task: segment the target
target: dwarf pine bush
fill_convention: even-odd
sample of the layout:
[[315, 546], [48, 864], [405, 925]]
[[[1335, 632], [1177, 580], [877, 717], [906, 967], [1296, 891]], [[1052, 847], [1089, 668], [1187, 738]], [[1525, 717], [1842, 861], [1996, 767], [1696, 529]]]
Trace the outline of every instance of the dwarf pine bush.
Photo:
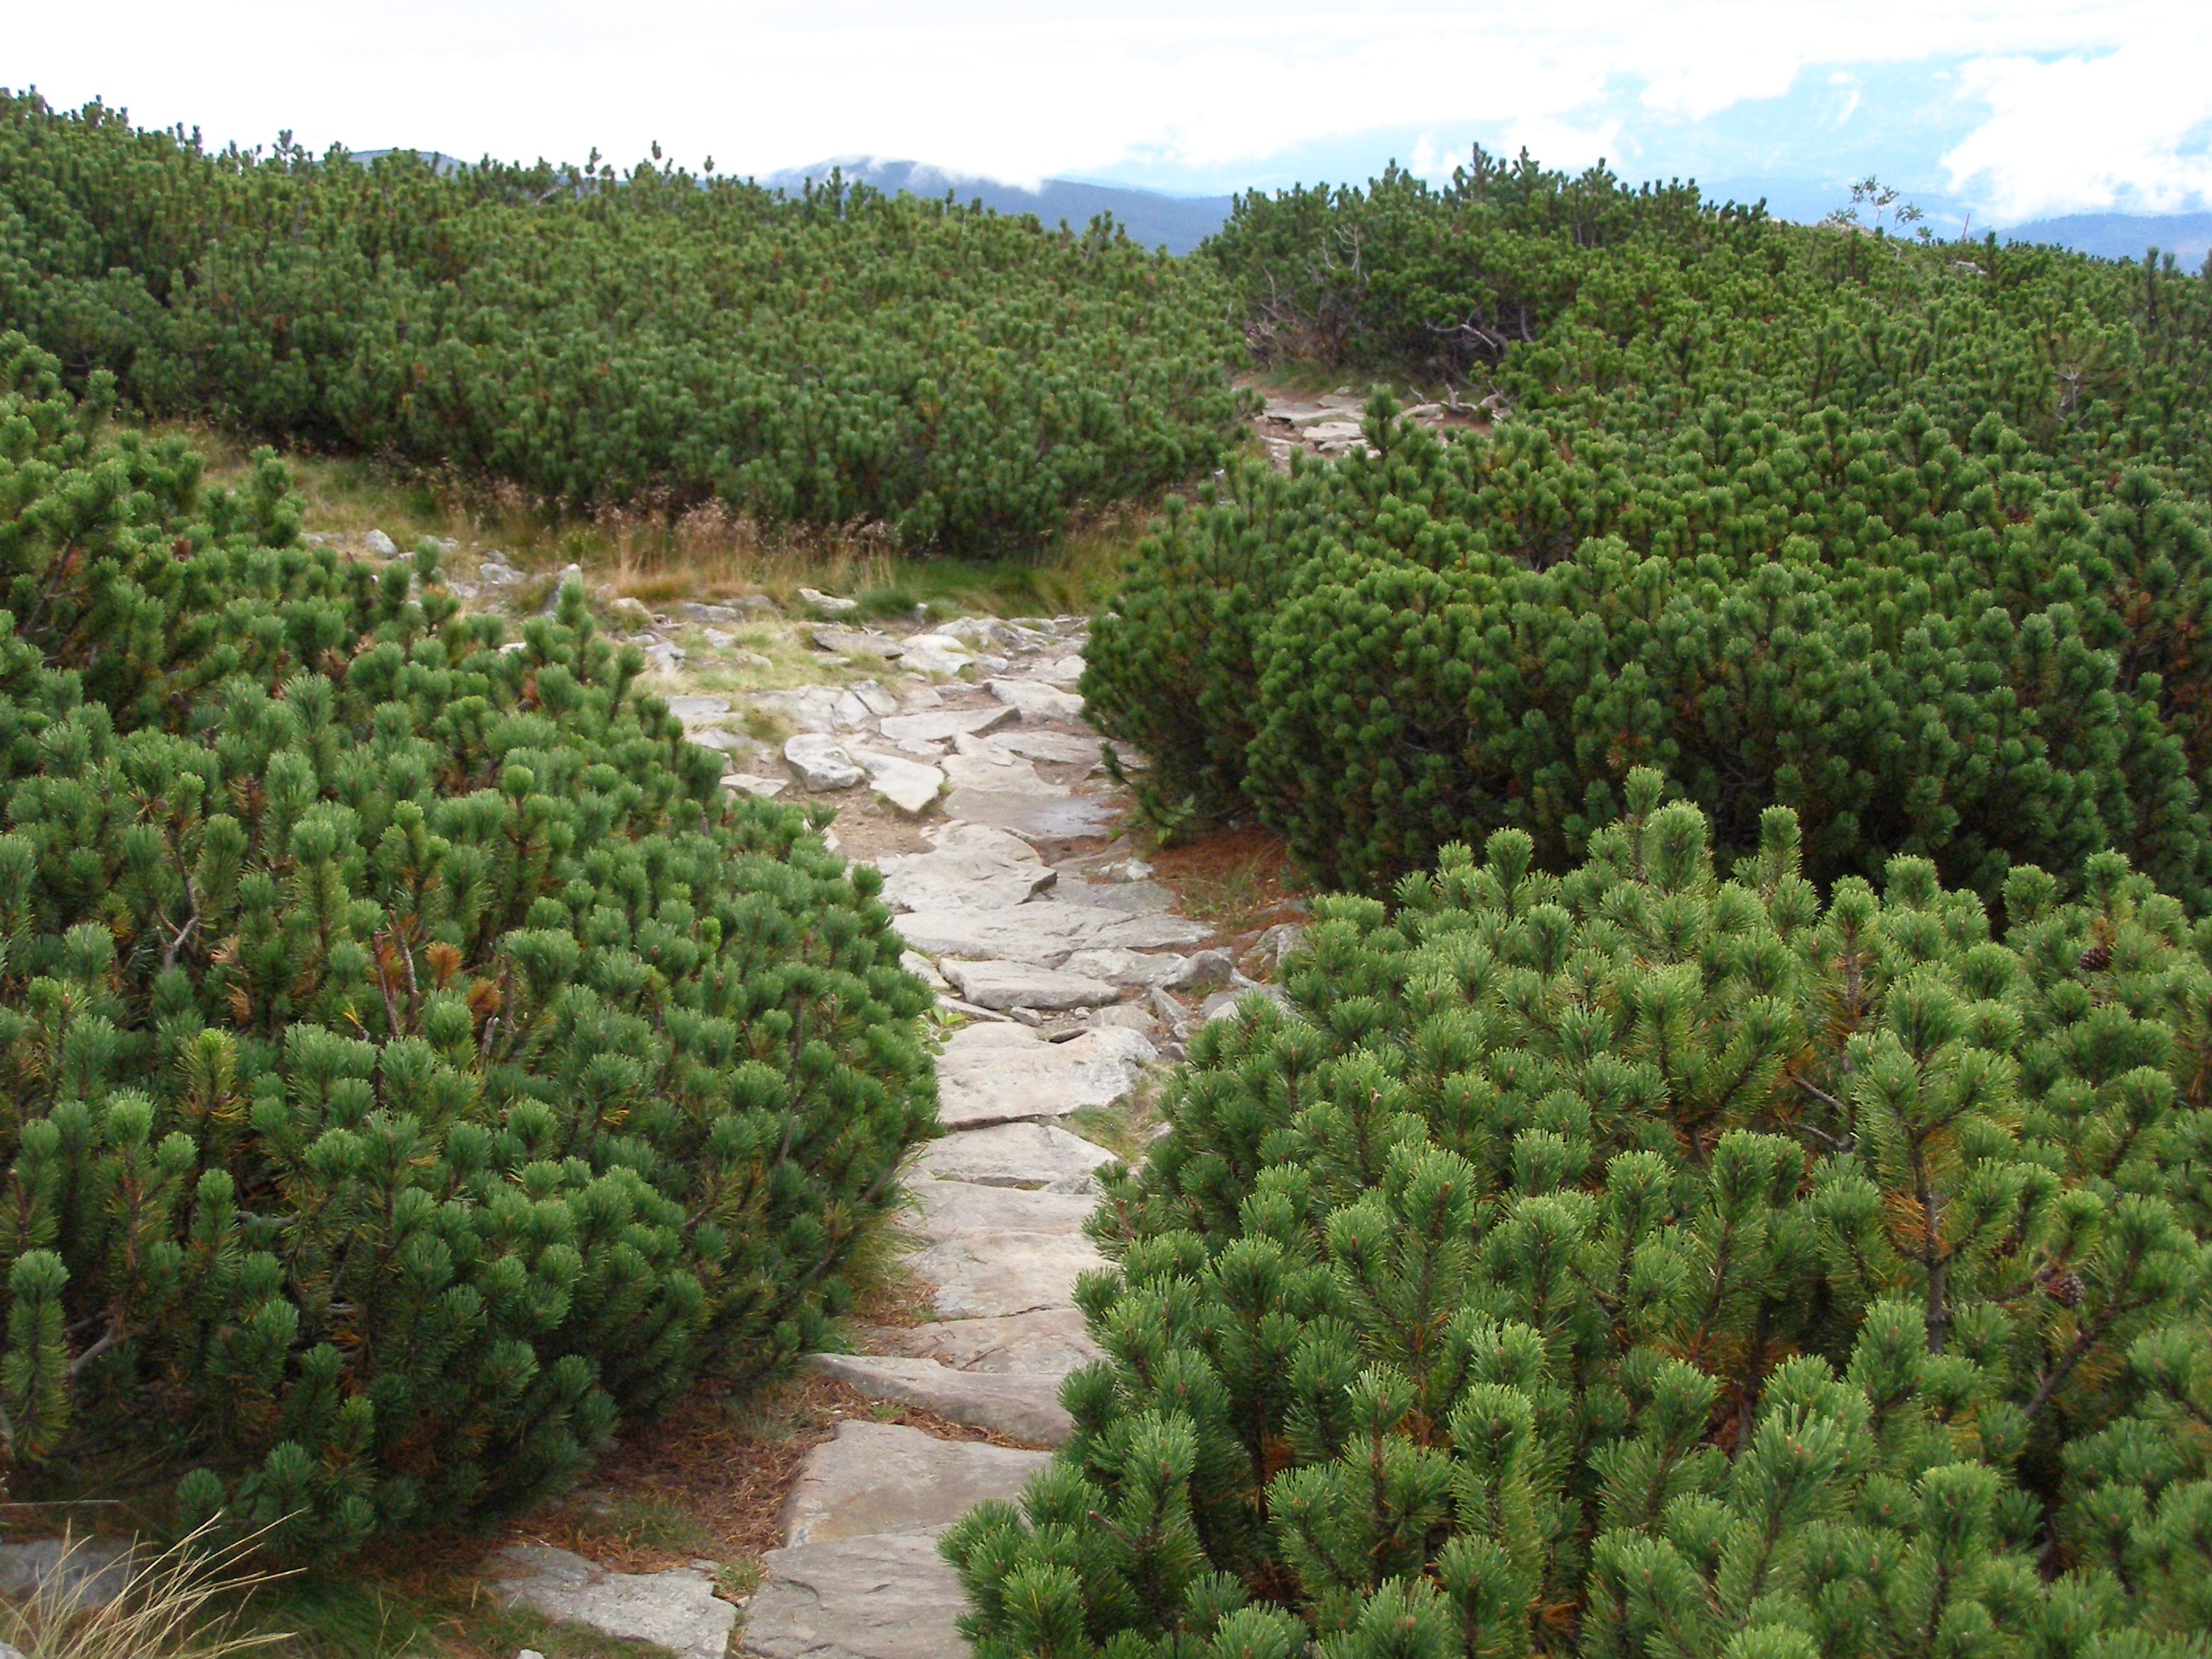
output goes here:
[[187, 1520], [228, 1509], [296, 1548], [348, 1548], [380, 1527], [471, 1521], [573, 1475], [624, 1414], [650, 1413], [708, 1366], [742, 1381], [819, 1339], [855, 1238], [886, 1207], [900, 1156], [932, 1127], [933, 1089], [917, 1022], [928, 994], [902, 970], [873, 876], [830, 856], [801, 811], [721, 793], [717, 762], [630, 684], [641, 663], [598, 637], [579, 591], [507, 641], [496, 618], [465, 616], [438, 582], [434, 548], [377, 572], [299, 545], [280, 467], [265, 460], [244, 493], [206, 492], [182, 447], [101, 432], [18, 337], [0, 410], [0, 1389], [14, 1486], [58, 1489], [118, 1462], [177, 1469]]
[[2002, 940], [1974, 894], [1943, 889], [1926, 859], [1894, 859], [1880, 887], [1847, 877], [1824, 899], [1802, 876], [1796, 815], [1773, 807], [1730, 878], [1715, 871], [1706, 818], [1641, 769], [1626, 781], [1627, 811], [1564, 876], [1539, 871], [1527, 833], [1498, 830], [1480, 860], [1457, 845], [1380, 900], [1326, 898], [1287, 973], [1288, 1011], [1255, 999], [1198, 1035], [1144, 1170], [1113, 1180], [1091, 1230], [1116, 1263], [1078, 1293], [1106, 1358], [1068, 1378], [1073, 1437], [1016, 1504], [985, 1504], [949, 1533], [981, 1658], [1440, 1659], [1497, 1656], [2197, 1655], [2212, 1584], [2212, 1340], [2203, 1318], [2212, 1137], [2205, 1062], [2212, 933], [2111, 852], [2088, 860], [2075, 902], [2033, 867], [2008, 873]]

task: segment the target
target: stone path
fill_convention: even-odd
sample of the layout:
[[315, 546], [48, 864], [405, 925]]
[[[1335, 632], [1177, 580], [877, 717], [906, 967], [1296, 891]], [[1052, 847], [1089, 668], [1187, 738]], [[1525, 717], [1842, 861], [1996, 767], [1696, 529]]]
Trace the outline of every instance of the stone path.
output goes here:
[[[963, 1601], [935, 1538], [981, 1498], [1012, 1499], [1071, 1427], [1058, 1390], [1068, 1371], [1098, 1357], [1072, 1297], [1077, 1277], [1105, 1263], [1082, 1230], [1099, 1191], [1092, 1172], [1115, 1154], [1066, 1127], [1071, 1116], [1127, 1103], [1180, 1048], [1208, 992], [1236, 988], [1243, 975], [1116, 835], [1127, 800], [1104, 779], [1098, 738], [1080, 720], [1081, 618], [1012, 623], [968, 618], [917, 640], [842, 626], [819, 630], [816, 643], [845, 658], [929, 672], [833, 697], [804, 689], [775, 699], [786, 719], [809, 726], [785, 745], [801, 784], [843, 802], [836, 828], [848, 854], [879, 866], [911, 967], [939, 988], [941, 1005], [968, 1019], [947, 1036], [938, 1066], [943, 1137], [920, 1150], [908, 1171], [909, 1269], [928, 1291], [922, 1323], [864, 1332], [863, 1353], [815, 1356], [816, 1367], [873, 1397], [909, 1404], [1037, 1449], [934, 1439], [918, 1429], [848, 1421], [809, 1458], [739, 1638], [740, 1651], [772, 1659], [939, 1659], [964, 1651], [952, 1624]], [[901, 794], [903, 766], [933, 775]]]

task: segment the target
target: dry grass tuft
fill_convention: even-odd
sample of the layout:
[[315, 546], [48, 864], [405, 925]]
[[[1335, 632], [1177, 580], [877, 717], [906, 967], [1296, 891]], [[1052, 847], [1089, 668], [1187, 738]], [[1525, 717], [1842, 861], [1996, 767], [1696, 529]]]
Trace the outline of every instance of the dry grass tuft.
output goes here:
[[289, 1575], [249, 1567], [256, 1536], [216, 1546], [204, 1528], [158, 1553], [127, 1555], [121, 1593], [105, 1606], [88, 1606], [85, 1586], [88, 1563], [78, 1559], [85, 1540], [73, 1540], [27, 1597], [0, 1603], [0, 1638], [26, 1659], [215, 1659], [287, 1640], [290, 1633], [242, 1630], [236, 1616], [242, 1596]]

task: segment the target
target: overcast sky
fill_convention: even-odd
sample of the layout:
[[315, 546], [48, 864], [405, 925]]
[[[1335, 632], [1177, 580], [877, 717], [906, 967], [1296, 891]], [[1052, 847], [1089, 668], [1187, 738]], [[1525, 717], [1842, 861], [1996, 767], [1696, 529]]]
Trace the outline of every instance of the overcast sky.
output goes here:
[[1075, 175], [1196, 193], [1364, 173], [1390, 156], [1441, 174], [1475, 141], [1565, 167], [1607, 157], [1630, 176], [1691, 174], [1736, 190], [1768, 179], [1823, 190], [1869, 171], [2003, 222], [2106, 206], [2165, 212], [2212, 204], [2212, 3], [2191, 0], [1613, 0], [1413, 6], [1277, 0], [933, 1], [932, 4], [576, 3], [574, 0], [425, 0], [212, 13], [167, 0], [108, 0], [96, 8], [21, 3], [0, 35], [0, 82], [73, 105], [99, 94], [146, 125], [198, 125], [211, 141], [265, 142], [284, 128], [313, 148], [413, 145], [474, 156], [635, 159], [655, 140], [684, 163], [760, 174], [841, 154], [903, 157], [1006, 179]]

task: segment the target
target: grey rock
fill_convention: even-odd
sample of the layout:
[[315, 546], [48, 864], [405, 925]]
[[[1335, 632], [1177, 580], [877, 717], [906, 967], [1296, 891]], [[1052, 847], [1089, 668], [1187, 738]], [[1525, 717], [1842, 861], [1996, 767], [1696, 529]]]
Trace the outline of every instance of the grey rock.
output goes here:
[[372, 555], [388, 559], [398, 556], [399, 550], [392, 538], [380, 528], [371, 528], [362, 538], [363, 547]]
[[939, 1318], [993, 1317], [1073, 1305], [1073, 1284], [1079, 1273], [1107, 1265], [1094, 1244], [1085, 1236], [1022, 1231], [994, 1232], [979, 1231], [959, 1233], [933, 1242], [908, 1259], [911, 1270], [934, 1286], [930, 1303]]
[[1201, 1002], [1200, 1012], [1201, 1019], [1206, 1022], [1237, 1016], [1248, 999], [1269, 1001], [1286, 1013], [1296, 1013], [1287, 992], [1279, 985], [1267, 984], [1256, 986], [1235, 986], [1214, 993]]
[[839, 791], [858, 786], [867, 775], [855, 759], [832, 738], [823, 734], [803, 732], [789, 738], [784, 747], [785, 758], [799, 775], [803, 784], [811, 791]]
[[1019, 962], [966, 962], [948, 958], [941, 963], [941, 971], [964, 999], [982, 1007], [1000, 1010], [1020, 1008], [1049, 1011], [1085, 1008], [1117, 1000], [1120, 994], [1116, 986], [1076, 974]]
[[778, 609], [775, 600], [764, 594], [745, 594], [713, 603], [685, 602], [677, 608], [687, 618], [703, 623], [732, 623], [744, 621], [754, 616], [775, 613]]
[[[708, 727], [719, 717], [729, 714], [732, 707], [726, 698], [702, 696], [677, 696], [665, 699], [669, 711], [684, 723], [688, 730], [695, 724]], [[694, 736], [693, 741], [707, 741], [704, 737]]]
[[976, 660], [963, 651], [945, 649], [939, 644], [908, 641], [898, 659], [902, 668], [922, 673], [957, 676]]
[[901, 1343], [909, 1356], [933, 1359], [957, 1370], [990, 1373], [1060, 1376], [1103, 1357], [1103, 1350], [1090, 1337], [1084, 1316], [1078, 1309], [1048, 1309], [1002, 1317], [935, 1321], [908, 1328]]
[[1098, 797], [1079, 796], [1058, 797], [1031, 793], [962, 787], [955, 789], [945, 807], [950, 816], [1000, 827], [1033, 841], [1066, 841], [1110, 836], [1124, 809], [1111, 801]]
[[1099, 872], [1101, 878], [1107, 882], [1120, 884], [1150, 883], [1156, 873], [1154, 867], [1141, 859], [1132, 859], [1116, 860], [1105, 866]]
[[[799, 732], [823, 733], [851, 729], [854, 722], [841, 713], [841, 704], [851, 695], [842, 688], [825, 686], [805, 686], [749, 694], [752, 703], [777, 715]], [[865, 714], [865, 705], [857, 705]]]
[[763, 798], [774, 798], [789, 787], [789, 779], [772, 779], [741, 771], [730, 771], [724, 774], [722, 783], [726, 788]]
[[1060, 685], [1072, 685], [1079, 680], [1085, 668], [1085, 660], [1081, 655], [1069, 654], [1042, 665], [1035, 672], [1036, 678]]
[[493, 1595], [502, 1603], [526, 1605], [548, 1617], [582, 1623], [611, 1636], [654, 1643], [684, 1659], [724, 1659], [738, 1609], [714, 1595], [712, 1581], [706, 1573], [686, 1566], [645, 1575], [613, 1573], [571, 1552], [538, 1545], [514, 1545], [501, 1550], [494, 1560], [518, 1574], [490, 1587]]
[[923, 1146], [915, 1156], [913, 1168], [917, 1185], [931, 1178], [1059, 1193], [1091, 1194], [1097, 1190], [1092, 1172], [1103, 1164], [1118, 1161], [1118, 1154], [1053, 1125], [1039, 1122], [1020, 1122], [949, 1134]]
[[955, 1621], [968, 1606], [953, 1567], [938, 1553], [934, 1537], [929, 1534], [879, 1534], [769, 1551], [763, 1555], [763, 1581], [748, 1608], [742, 1651], [762, 1659], [959, 1659], [968, 1650]]
[[1226, 985], [1236, 976], [1235, 962], [1230, 952], [1224, 950], [1212, 949], [1199, 951], [1188, 958], [1182, 968], [1172, 976], [1159, 982], [1172, 989], [1187, 990]]
[[950, 1525], [976, 1504], [988, 1499], [1013, 1502], [1030, 1477], [1051, 1460], [1047, 1452], [1006, 1448], [985, 1443], [939, 1440], [916, 1428], [848, 1419], [839, 1424], [836, 1437], [810, 1452], [783, 1510], [784, 1543], [788, 1547], [866, 1536], [923, 1533]]
[[966, 789], [1064, 797], [1072, 793], [1067, 786], [1052, 783], [1041, 777], [1031, 762], [1007, 752], [994, 757], [961, 752], [946, 757], [943, 768], [952, 786]]
[[930, 1360], [901, 1357], [866, 1357], [817, 1353], [808, 1358], [808, 1366], [871, 1395], [933, 1411], [956, 1422], [990, 1430], [1037, 1445], [1058, 1446], [1072, 1431], [1072, 1419], [1057, 1399], [1060, 1378], [1053, 1376], [962, 1371]]
[[129, 1586], [132, 1571], [132, 1547], [127, 1540], [82, 1536], [46, 1537], [0, 1546], [0, 1599], [18, 1603], [41, 1594], [58, 1610], [90, 1610], [105, 1607], [119, 1598]]
[[1116, 947], [1078, 951], [1061, 965], [1064, 972], [1091, 976], [1118, 987], [1142, 989], [1174, 983], [1191, 960], [1179, 955], [1145, 953]]
[[[750, 757], [763, 752], [763, 745], [749, 736], [721, 727], [710, 726], [694, 727], [687, 726], [686, 740], [701, 746], [717, 750], [727, 755]], [[720, 701], [716, 699], [697, 699], [701, 702]]]
[[[1016, 727], [997, 733], [992, 740], [1007, 751], [1033, 760], [1063, 764], [1096, 764], [1101, 758], [1101, 742], [1097, 738], [1045, 728]], [[1127, 763], [1128, 751], [1116, 749]]]
[[1211, 937], [1211, 929], [1203, 924], [1182, 916], [1164, 913], [1123, 915], [1113, 920], [1096, 937], [1094, 943], [1100, 947], [1117, 946], [1135, 951], [1172, 949], [1198, 944]]
[[852, 655], [868, 655], [888, 660], [900, 656], [902, 647], [900, 641], [888, 635], [848, 629], [824, 626], [811, 630], [811, 640], [815, 647], [826, 652]]
[[884, 716], [895, 714], [900, 705], [897, 697], [874, 680], [865, 680], [850, 686], [849, 690], [872, 716]]
[[943, 626], [938, 633], [969, 646], [1009, 643], [1018, 638], [1018, 631], [994, 618], [960, 617]]
[[903, 969], [921, 978], [933, 988], [941, 990], [946, 988], [945, 981], [937, 972], [933, 964], [927, 958], [911, 951], [902, 951], [900, 965]]
[[[1144, 1036], [1125, 1030], [1090, 1030], [1064, 1042], [1048, 1042], [1023, 1030], [1001, 1024], [964, 1027], [947, 1039], [938, 1064], [940, 1124], [954, 1129], [1052, 1119], [1084, 1108], [1112, 1104], [1141, 1082], [1158, 1056]], [[965, 996], [971, 978], [962, 971], [983, 965], [946, 960], [939, 969]], [[1112, 1001], [1117, 994], [1112, 987], [1082, 981], [1095, 988], [1097, 1002]], [[1042, 971], [1021, 964], [1021, 972], [1034, 975]]]
[[1271, 977], [1279, 970], [1285, 960], [1305, 941], [1306, 929], [1297, 923], [1279, 923], [1267, 928], [1245, 954], [1241, 965], [1245, 972]]
[[1172, 910], [1176, 898], [1170, 889], [1158, 882], [1108, 882], [1063, 881], [1054, 892], [1060, 901], [1113, 909], [1133, 915]]
[[951, 741], [959, 734], [985, 732], [1017, 717], [1012, 708], [1002, 705], [992, 708], [965, 709], [933, 709], [893, 716], [883, 720], [879, 728], [885, 738], [895, 740]]
[[1097, 936], [1118, 918], [1091, 908], [1037, 900], [1017, 906], [986, 910], [956, 905], [921, 909], [895, 918], [893, 926], [909, 946], [931, 957], [954, 956], [974, 959], [1022, 961], [1045, 967], [1057, 967], [1074, 951], [1096, 942]]
[[875, 750], [855, 747], [849, 751], [852, 758], [866, 770], [874, 792], [910, 816], [921, 814], [936, 800], [945, 784], [945, 775], [939, 768], [921, 762]]
[[989, 680], [987, 687], [996, 699], [1019, 710], [1026, 720], [1080, 720], [1085, 704], [1081, 696], [1034, 680], [999, 678]]
[[940, 909], [1000, 909], [1022, 904], [1054, 884], [1059, 878], [1025, 842], [1009, 834], [982, 825], [952, 823], [929, 831], [934, 846], [929, 853], [890, 856], [878, 861], [885, 878], [882, 897], [896, 909], [910, 911]]
[[1150, 1038], [1155, 1035], [1158, 1024], [1146, 1005], [1139, 1002], [1120, 1004], [1092, 1010], [1085, 1018], [1085, 1026], [1091, 1029], [1119, 1028], [1134, 1030]]
[[956, 1181], [927, 1180], [912, 1182], [906, 1190], [913, 1206], [911, 1215], [902, 1219], [904, 1230], [932, 1243], [965, 1233], [1027, 1232], [1073, 1235], [1079, 1232], [1097, 1203], [1087, 1194], [1055, 1193]]
[[859, 601], [827, 594], [809, 587], [801, 586], [797, 590], [799, 599], [826, 614], [834, 615], [848, 614], [859, 609]]

